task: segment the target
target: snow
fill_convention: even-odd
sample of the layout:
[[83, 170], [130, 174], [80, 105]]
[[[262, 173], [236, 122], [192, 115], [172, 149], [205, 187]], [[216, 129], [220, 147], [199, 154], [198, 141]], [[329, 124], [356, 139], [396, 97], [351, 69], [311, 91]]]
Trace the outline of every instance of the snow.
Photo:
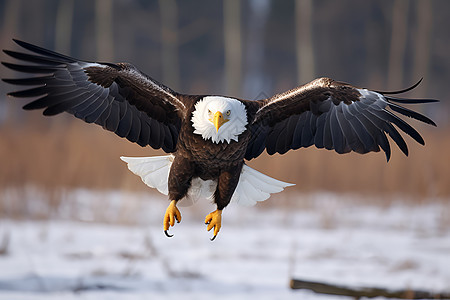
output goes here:
[[[67, 192], [66, 198], [77, 202], [75, 212], [69, 212], [74, 203], [61, 206], [56, 218], [44, 221], [0, 220], [0, 236], [9, 235], [10, 241], [7, 254], [0, 256], [0, 299], [176, 299], [345, 299], [345, 297], [315, 294], [305, 290], [291, 290], [288, 285], [291, 278], [323, 282], [354, 287], [376, 287], [396, 289], [416, 289], [438, 292], [450, 291], [450, 203], [442, 201], [431, 201], [424, 204], [401, 202], [385, 205], [368, 204], [348, 197], [330, 194], [297, 197], [302, 204], [295, 207], [285, 205], [257, 207], [231, 206], [224, 211], [222, 228], [215, 242], [210, 242], [211, 233], [205, 231], [204, 216], [215, 208], [208, 203], [180, 209], [183, 216], [182, 222], [169, 230], [175, 237], [166, 239], [162, 229], [162, 217], [168, 202], [163, 198], [118, 192], [101, 193], [83, 190]], [[105, 223], [91, 222], [99, 218], [91, 207], [101, 207]]]

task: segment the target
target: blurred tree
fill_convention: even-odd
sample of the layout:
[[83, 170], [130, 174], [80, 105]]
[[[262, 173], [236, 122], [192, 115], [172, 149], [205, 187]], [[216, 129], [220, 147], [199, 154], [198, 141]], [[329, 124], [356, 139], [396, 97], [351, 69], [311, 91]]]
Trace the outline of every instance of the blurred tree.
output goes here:
[[20, 21], [19, 15], [21, 10], [22, 2], [21, 0], [9, 0], [3, 5], [5, 6], [3, 11], [1, 20], [2, 20], [1, 43], [3, 45], [9, 43], [10, 37], [12, 35], [17, 35], [18, 31], [19, 19]]
[[[433, 1], [423, 1], [416, 1], [416, 6], [417, 20], [414, 45], [414, 49], [413, 76], [429, 78], [430, 53], [431, 49], [432, 25], [433, 16], [432, 15], [432, 7]], [[414, 92], [417, 97], [424, 97], [427, 92], [427, 82], [430, 80], [425, 80]]]
[[[3, 11], [1, 20], [3, 21], [0, 39], [0, 45], [6, 45], [10, 43], [11, 36], [18, 36], [19, 15], [21, 10], [22, 2], [21, 0], [10, 0], [5, 3], [5, 7]], [[0, 101], [0, 124], [4, 121], [13, 121], [9, 119], [11, 114], [7, 113], [12, 105], [10, 101]], [[13, 72], [4, 70], [5, 74], [9, 74]], [[4, 83], [0, 83], [2, 85]]]
[[295, 19], [296, 29], [295, 33], [296, 45], [297, 69], [298, 84], [309, 82], [315, 78], [315, 66], [314, 47], [312, 35], [313, 33], [313, 23], [312, 19], [313, 13], [313, 4], [312, 0], [296, 0], [295, 9]]
[[113, 8], [114, 2], [110, 0], [96, 0], [95, 6], [96, 30], [97, 57], [98, 60], [105, 61], [114, 61], [114, 49], [115, 49], [113, 32], [114, 28], [113, 15]]
[[55, 50], [62, 53], [71, 54], [71, 47], [72, 29], [74, 10], [74, 0], [61, 0], [58, 4], [56, 15], [55, 34]]
[[405, 53], [408, 35], [408, 27], [409, 0], [395, 0], [392, 7], [392, 24], [388, 71], [388, 77], [387, 88], [391, 90], [397, 89], [403, 85], [404, 73]]
[[[362, 39], [361, 48], [356, 52], [363, 51], [362, 60], [349, 65], [347, 75], [345, 80], [349, 81], [350, 76], [354, 78], [354, 84], [384, 88], [386, 84], [387, 77], [386, 75], [388, 63], [388, 55], [390, 32], [391, 28], [390, 18], [392, 10], [392, 1], [369, 1], [365, 2], [357, 2], [364, 5], [357, 8], [349, 15], [340, 19], [352, 18], [351, 14], [358, 14], [361, 22], [359, 26], [363, 29], [359, 36], [355, 36], [352, 47], [358, 44], [358, 40]], [[344, 45], [335, 45], [345, 51], [349, 51], [349, 47]], [[352, 75], [355, 69], [359, 74]], [[355, 4], [351, 0], [350, 5]], [[346, 68], [344, 65], [340, 68]]]
[[243, 97], [248, 99], [263, 98], [268, 97], [267, 92], [270, 91], [269, 80], [265, 64], [265, 50], [266, 46], [265, 35], [266, 25], [270, 12], [270, 0], [250, 0], [245, 25], [247, 29], [244, 48], [245, 54], [245, 58], [243, 64], [245, 68], [243, 72], [244, 76], [244, 83], [242, 87], [243, 91]]
[[225, 71], [226, 93], [230, 95], [238, 95], [241, 93], [242, 67], [242, 56], [241, 27], [241, 2], [238, 0], [227, 0], [223, 2], [224, 26], [224, 38], [225, 60]]
[[162, 63], [163, 83], [176, 90], [180, 87], [179, 58], [178, 50], [179, 46], [178, 37], [178, 10], [176, 0], [159, 0], [159, 4], [161, 17], [161, 53]]

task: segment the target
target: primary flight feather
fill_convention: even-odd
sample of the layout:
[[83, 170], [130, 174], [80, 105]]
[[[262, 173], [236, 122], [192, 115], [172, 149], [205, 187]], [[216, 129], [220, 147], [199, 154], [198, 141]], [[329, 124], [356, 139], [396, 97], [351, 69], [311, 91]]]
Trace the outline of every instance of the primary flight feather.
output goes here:
[[253, 101], [215, 95], [188, 95], [178, 93], [158, 82], [127, 63], [102, 63], [82, 61], [18, 40], [13, 40], [30, 53], [3, 50], [7, 54], [22, 63], [1, 62], [4, 66], [22, 73], [37, 74], [31, 77], [2, 80], [8, 83], [28, 87], [24, 90], [8, 93], [14, 98], [35, 98], [24, 109], [44, 109], [44, 115], [54, 115], [67, 112], [89, 123], [95, 123], [112, 132], [144, 147], [148, 145], [155, 149], [161, 149], [170, 155], [150, 158], [132, 158], [122, 157], [131, 171], [140, 176], [146, 184], [169, 196], [170, 203], [163, 218], [163, 229], [167, 236], [169, 228], [182, 219], [177, 205], [179, 201], [192, 202], [202, 197], [211, 198], [218, 208], [206, 217], [207, 230], [214, 229], [213, 240], [217, 235], [221, 227], [222, 211], [232, 200], [248, 206], [267, 199], [270, 195], [281, 191], [290, 184], [273, 179], [250, 168], [243, 162], [258, 157], [265, 149], [268, 154], [281, 153], [312, 145], [341, 153], [356, 152], [362, 154], [382, 149], [389, 161], [391, 151], [387, 134], [394, 141], [404, 154], [408, 155], [407, 145], [397, 128], [409, 135], [420, 144], [425, 144], [419, 133], [396, 113], [436, 126], [430, 118], [400, 105], [436, 102], [431, 99], [404, 99], [391, 96], [415, 88], [420, 82], [408, 89], [396, 92], [378, 92], [356, 87], [327, 78], [319, 78], [309, 83], [267, 99]]

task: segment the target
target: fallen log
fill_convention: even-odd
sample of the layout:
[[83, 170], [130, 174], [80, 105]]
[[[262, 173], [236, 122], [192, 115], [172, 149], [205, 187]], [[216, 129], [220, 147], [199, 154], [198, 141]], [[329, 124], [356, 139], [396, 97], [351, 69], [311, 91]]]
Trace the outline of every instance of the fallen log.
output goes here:
[[390, 290], [382, 288], [367, 288], [369, 287], [356, 288], [318, 282], [308, 281], [296, 279], [291, 279], [290, 284], [291, 289], [305, 289], [310, 290], [320, 294], [339, 295], [353, 297], [358, 300], [363, 297], [370, 298], [380, 297], [402, 299], [450, 299], [450, 293], [435, 293], [426, 291], [409, 289], [407, 290]]

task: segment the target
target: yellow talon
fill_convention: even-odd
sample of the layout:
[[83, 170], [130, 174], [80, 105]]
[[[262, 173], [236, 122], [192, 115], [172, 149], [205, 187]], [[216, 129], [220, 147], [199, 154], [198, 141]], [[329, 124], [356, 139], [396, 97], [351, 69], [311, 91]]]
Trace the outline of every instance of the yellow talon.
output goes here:
[[163, 221], [163, 226], [164, 232], [166, 236], [170, 237], [174, 236], [168, 233], [169, 228], [175, 225], [175, 219], [179, 224], [181, 220], [181, 214], [177, 207], [176, 206], [176, 200], [172, 200], [166, 210]]
[[222, 210], [217, 210], [207, 215], [205, 219], [205, 224], [207, 224], [207, 231], [210, 231], [213, 227], [214, 229], [214, 234], [212, 238], [211, 237], [212, 242], [216, 237], [221, 227], [221, 220]]

